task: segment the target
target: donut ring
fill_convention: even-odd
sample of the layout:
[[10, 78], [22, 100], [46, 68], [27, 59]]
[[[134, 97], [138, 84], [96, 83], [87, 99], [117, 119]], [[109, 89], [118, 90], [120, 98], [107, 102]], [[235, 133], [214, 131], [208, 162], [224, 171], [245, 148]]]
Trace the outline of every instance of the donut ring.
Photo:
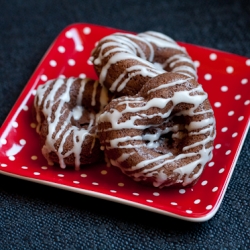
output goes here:
[[60, 79], [50, 80], [43, 85], [38, 87], [34, 103], [37, 125], [36, 130], [40, 135], [42, 145], [42, 152], [49, 164], [59, 163], [61, 168], [65, 168], [66, 165], [73, 166], [77, 169], [83, 164], [89, 164], [100, 160], [101, 154], [99, 141], [96, 137], [96, 119], [99, 113], [110, 100], [106, 88], [102, 87], [99, 82], [90, 79], [70, 78], [66, 79], [58, 78]]
[[95, 68], [96, 72], [99, 77], [99, 81], [117, 96], [128, 95], [135, 95], [148, 80], [153, 77], [166, 71], [180, 73], [192, 77], [197, 78], [195, 65], [184, 48], [179, 46], [173, 39], [158, 32], [150, 31], [136, 35], [117, 33], [111, 35], [103, 38], [93, 50], [91, 59]]
[[104, 109], [98, 120], [98, 134], [102, 147], [113, 166], [119, 167], [123, 173], [135, 180], [146, 183], [151, 183], [154, 187], [175, 186], [185, 186], [194, 184], [203, 171], [205, 165], [212, 157], [213, 142], [215, 137], [215, 122], [212, 108], [202, 87], [194, 78], [175, 73], [164, 73], [149, 80], [142, 88], [137, 95], [130, 97], [123, 96], [112, 100]]

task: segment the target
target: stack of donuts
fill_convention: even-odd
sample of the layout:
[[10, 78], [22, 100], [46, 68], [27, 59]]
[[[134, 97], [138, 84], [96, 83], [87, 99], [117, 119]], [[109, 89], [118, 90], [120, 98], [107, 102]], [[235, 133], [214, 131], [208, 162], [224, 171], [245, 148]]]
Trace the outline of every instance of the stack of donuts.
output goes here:
[[123, 173], [136, 181], [149, 184], [156, 187], [181, 186], [193, 185], [202, 173], [206, 164], [212, 157], [213, 144], [216, 132], [214, 114], [205, 91], [197, 81], [196, 69], [192, 60], [184, 48], [180, 47], [176, 42], [167, 36], [157, 32], [150, 31], [136, 35], [120, 33], [116, 33], [103, 38], [92, 51], [91, 58], [99, 80], [95, 81], [88, 78], [83, 79], [71, 77], [65, 79], [61, 78], [52, 80], [38, 87], [34, 103], [36, 113], [37, 131], [40, 135], [42, 146], [42, 153], [50, 164], [57, 163], [62, 168], [73, 166], [78, 170], [81, 165], [94, 163], [105, 159], [113, 166], [120, 168]]

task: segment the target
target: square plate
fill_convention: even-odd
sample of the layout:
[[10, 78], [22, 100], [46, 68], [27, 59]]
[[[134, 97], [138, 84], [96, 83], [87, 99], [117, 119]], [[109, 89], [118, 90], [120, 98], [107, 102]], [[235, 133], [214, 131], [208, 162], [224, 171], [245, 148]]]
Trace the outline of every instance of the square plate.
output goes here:
[[84, 167], [78, 171], [68, 169], [64, 170], [54, 166], [48, 166], [46, 161], [42, 155], [38, 135], [35, 131], [36, 124], [32, 118], [32, 107], [37, 86], [50, 79], [61, 77], [88, 77], [97, 79], [93, 66], [89, 60], [91, 52], [97, 41], [103, 37], [118, 31], [125, 32], [120, 30], [89, 24], [83, 24], [79, 23], [68, 26], [60, 33], [43, 58], [15, 104], [0, 130], [0, 172], [7, 175], [88, 195], [124, 204], [178, 218], [191, 221], [199, 222], [208, 220], [215, 214], [219, 207], [223, 198], [242, 146], [250, 123], [250, 97], [249, 93], [250, 77], [250, 59], [216, 50], [178, 42], [181, 46], [185, 47], [197, 66], [199, 81], [209, 96], [209, 100], [214, 108], [217, 125], [217, 136], [215, 142], [214, 157], [207, 165], [200, 179], [194, 187], [182, 189], [159, 189], [152, 187], [146, 187], [133, 181], [121, 173], [119, 169], [100, 164]]

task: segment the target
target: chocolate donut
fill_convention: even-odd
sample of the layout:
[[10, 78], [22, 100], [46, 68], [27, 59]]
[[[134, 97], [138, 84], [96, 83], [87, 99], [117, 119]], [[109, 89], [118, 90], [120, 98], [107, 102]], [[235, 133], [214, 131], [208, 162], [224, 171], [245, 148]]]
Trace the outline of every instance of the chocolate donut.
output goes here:
[[92, 52], [92, 56], [91, 58], [99, 79], [100, 83], [107, 87], [112, 92], [116, 94], [116, 96], [129, 95], [135, 95], [149, 79], [166, 71], [180, 73], [195, 78], [197, 78], [195, 65], [184, 48], [178, 45], [173, 39], [158, 32], [150, 31], [136, 35], [119, 33], [113, 34], [103, 38], [99, 42]]
[[123, 173], [135, 180], [145, 183], [149, 183], [156, 187], [175, 186], [185, 186], [194, 184], [203, 171], [205, 165], [212, 157], [213, 142], [215, 137], [215, 121], [213, 111], [205, 93], [200, 84], [192, 77], [176, 73], [165, 73], [152, 78], [148, 81], [135, 96], [124, 96], [114, 99], [105, 107], [98, 120], [98, 134], [103, 151], [104, 150], [112, 165], [120, 168]]
[[37, 125], [36, 130], [40, 135], [42, 145], [42, 152], [49, 164], [55, 163], [59, 163], [61, 168], [65, 168], [66, 165], [73, 166], [77, 169], [83, 164], [89, 164], [100, 160], [101, 154], [99, 141], [96, 137], [96, 120], [100, 111], [102, 111], [103, 107], [109, 102], [110, 98], [106, 88], [101, 86], [99, 82], [89, 79], [72, 78], [50, 80], [43, 85], [38, 87], [34, 103]]

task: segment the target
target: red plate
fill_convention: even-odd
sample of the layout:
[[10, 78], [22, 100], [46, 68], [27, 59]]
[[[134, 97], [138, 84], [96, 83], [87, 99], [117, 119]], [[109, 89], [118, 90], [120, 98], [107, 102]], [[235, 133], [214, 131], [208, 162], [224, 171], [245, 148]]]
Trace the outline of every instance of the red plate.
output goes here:
[[102, 164], [86, 167], [78, 171], [68, 169], [64, 170], [54, 166], [49, 166], [41, 153], [38, 136], [35, 131], [35, 124], [32, 118], [32, 106], [37, 86], [43, 83], [49, 79], [74, 76], [98, 78], [89, 59], [91, 51], [98, 40], [105, 36], [118, 31], [114, 29], [90, 24], [73, 24], [62, 31], [49, 49], [23, 91], [0, 130], [0, 173], [44, 184], [133, 206], [181, 219], [199, 222], [210, 219], [218, 209], [227, 187], [250, 123], [250, 97], [249, 93], [250, 77], [250, 59], [220, 51], [183, 43], [178, 43], [185, 47], [195, 62], [198, 69], [199, 81], [208, 93], [210, 101], [214, 108], [217, 124], [217, 136], [215, 142], [214, 157], [208, 164], [200, 179], [194, 187], [183, 189], [160, 189], [142, 186], [122, 174], [119, 169]]

